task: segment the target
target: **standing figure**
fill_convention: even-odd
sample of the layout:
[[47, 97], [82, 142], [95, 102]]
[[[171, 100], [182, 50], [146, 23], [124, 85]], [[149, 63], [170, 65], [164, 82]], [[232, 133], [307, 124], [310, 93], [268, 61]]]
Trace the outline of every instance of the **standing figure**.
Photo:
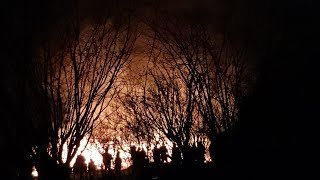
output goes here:
[[121, 171], [121, 166], [122, 160], [121, 160], [119, 151], [118, 151], [116, 156], [115, 163], [115, 171], [116, 175], [120, 175]]
[[182, 160], [181, 155], [181, 153], [179, 149], [175, 143], [172, 148], [172, 159], [171, 157], [173, 165], [178, 165], [180, 164]]
[[103, 161], [104, 165], [105, 169], [104, 167], [105, 173], [106, 173], [110, 172], [111, 168], [112, 155], [108, 152], [108, 147], [107, 149], [106, 147], [105, 152], [102, 156], [103, 156]]
[[131, 146], [130, 149], [131, 158], [132, 162], [132, 171], [133, 179], [138, 179], [136, 178], [137, 176], [138, 171], [139, 173], [138, 163], [139, 165], [138, 160], [138, 153], [136, 149], [136, 146]]
[[96, 165], [95, 165], [93, 160], [91, 158], [88, 166], [88, 167], [90, 179], [93, 179], [95, 177], [96, 169]]
[[201, 167], [204, 163], [205, 159], [205, 147], [202, 142], [203, 141], [198, 141], [197, 144], [197, 157], [198, 163]]
[[79, 174], [80, 177], [79, 178], [80, 180], [84, 180], [86, 175], [87, 170], [87, 166], [85, 162], [85, 157], [81, 154], [77, 156], [73, 169], [74, 169], [74, 176], [76, 176], [76, 174]]
[[160, 150], [156, 145], [153, 150], [153, 157], [155, 166], [159, 166], [161, 161], [159, 160], [161, 160], [160, 155]]
[[165, 145], [164, 144], [163, 142], [162, 145], [160, 148], [160, 157], [161, 159], [160, 160], [162, 164], [165, 162], [167, 162], [167, 151], [168, 151]]

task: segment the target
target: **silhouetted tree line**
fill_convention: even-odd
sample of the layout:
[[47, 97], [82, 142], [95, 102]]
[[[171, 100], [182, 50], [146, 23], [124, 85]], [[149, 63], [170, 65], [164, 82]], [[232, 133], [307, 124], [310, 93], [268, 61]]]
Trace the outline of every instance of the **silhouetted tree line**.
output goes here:
[[[235, 179], [306, 178], [315, 172], [310, 165], [314, 154], [309, 143], [315, 144], [314, 138], [317, 134], [311, 119], [315, 119], [317, 89], [315, 85], [318, 80], [316, 65], [315, 24], [316, 11], [311, 1], [299, 2], [262, 2], [262, 6], [248, 0], [239, 6], [232, 2], [230, 17], [225, 15], [223, 21], [231, 21], [231, 25], [221, 28], [223, 32], [213, 34], [206, 25], [182, 20], [156, 8], [154, 16], [142, 17], [143, 35], [147, 40], [146, 49], [149, 64], [142, 76], [143, 82], [136, 90], [119, 98], [125, 110], [132, 115], [130, 120], [120, 116], [126, 123], [126, 129], [134, 137], [140, 141], [146, 140], [149, 144], [156, 142], [155, 134], [176, 144], [182, 157], [171, 155], [184, 163], [196, 157], [192, 152], [192, 147], [199, 138], [208, 137], [210, 141], [209, 150], [214, 163], [210, 168], [210, 176], [219, 179]], [[103, 69], [98, 70], [94, 68], [96, 63], [101, 63], [99, 57], [104, 42], [101, 37], [106, 33], [111, 33], [110, 38], [126, 44], [122, 50], [108, 45], [113, 58], [122, 53], [128, 59], [132, 46], [127, 29], [132, 19], [110, 18], [118, 23], [114, 29], [105, 28], [104, 18], [98, 18], [85, 36], [93, 37], [88, 39], [81, 39], [83, 17], [76, 7], [79, 0], [69, 4], [57, 2], [66, 13], [61, 20], [53, 15], [49, 4], [42, 2], [43, 10], [38, 10], [35, 6], [39, 1], [24, 7], [25, 4], [8, 4], [14, 11], [3, 11], [13, 18], [9, 22], [8, 48], [1, 63], [3, 104], [0, 142], [2, 152], [6, 163], [3, 174], [11, 179], [30, 179], [31, 167], [35, 165], [39, 173], [39, 177], [45, 179], [64, 179], [70, 172], [69, 162], [76, 154], [81, 139], [92, 132], [97, 117], [95, 111], [102, 112], [103, 107], [92, 103], [96, 96], [101, 101], [109, 101], [105, 94], [111, 91], [118, 93], [117, 89], [99, 88], [104, 85], [103, 80], [112, 84], [123, 65], [119, 60], [119, 66], [108, 66], [116, 72], [110, 79], [85, 79], [99, 76]], [[63, 28], [42, 44], [32, 42], [47, 36], [40, 28], [47, 26], [46, 22], [61, 22]], [[241, 13], [237, 8], [246, 6], [258, 8], [248, 8], [248, 21], [240, 21], [241, 29], [237, 30], [237, 19], [234, 14]], [[258, 73], [251, 74], [251, 62], [246, 61], [248, 57], [258, 59]], [[65, 142], [68, 147], [67, 164], [61, 160], [62, 146]], [[237, 35], [248, 47], [232, 40]], [[68, 71], [73, 73], [71, 80], [64, 75]], [[247, 86], [253, 81], [258, 83], [255, 87]], [[52, 21], [41, 20], [42, 15]], [[58, 44], [52, 44], [52, 39], [58, 40]], [[91, 84], [87, 89], [82, 87], [87, 83]], [[31, 8], [29, 13], [20, 9]], [[34, 57], [32, 51], [41, 56]], [[30, 40], [30, 33], [33, 34], [34, 39]], [[177, 171], [179, 175], [188, 173]], [[246, 35], [240, 38], [237, 33]], [[89, 72], [87, 66], [92, 68]], [[121, 34], [122, 38], [116, 39]]]
[[249, 64], [246, 47], [239, 47], [231, 41], [227, 33], [223, 34], [214, 34], [205, 24], [192, 24], [178, 16], [160, 10], [155, 12], [154, 16], [143, 19], [144, 27], [144, 36], [147, 48], [146, 52], [147, 66], [145, 71], [141, 75], [142, 80], [140, 84], [134, 86], [121, 100], [125, 110], [131, 117], [130, 119], [120, 113], [120, 117], [127, 122], [126, 128], [139, 139], [145, 137], [145, 141], [151, 138], [155, 142], [155, 134], [170, 140], [177, 145], [183, 155], [184, 164], [190, 164], [191, 159], [196, 158], [191, 152], [197, 138], [206, 138], [210, 140], [209, 151], [212, 159], [216, 162], [216, 157], [223, 153], [225, 139], [231, 136], [233, 129], [239, 118], [240, 106], [250, 92], [255, 80], [253, 76], [255, 70]]

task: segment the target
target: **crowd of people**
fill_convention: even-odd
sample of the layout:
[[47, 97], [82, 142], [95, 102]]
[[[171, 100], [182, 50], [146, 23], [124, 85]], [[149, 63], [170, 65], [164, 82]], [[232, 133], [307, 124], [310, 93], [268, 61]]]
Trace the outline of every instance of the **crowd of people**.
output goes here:
[[[164, 143], [160, 144], [156, 144], [152, 151], [152, 157], [147, 155], [147, 153], [144, 148], [133, 146], [130, 147], [131, 160], [132, 164], [131, 168], [134, 179], [140, 179], [140, 177], [144, 176], [148, 173], [150, 173], [151, 168], [154, 169], [161, 168], [168, 164], [175, 166], [179, 166], [185, 163], [196, 164], [200, 165], [204, 163], [205, 159], [205, 147], [201, 141], [197, 141], [197, 145], [195, 144], [186, 150], [185, 150], [188, 157], [182, 158], [182, 150], [175, 144], [173, 144], [172, 149], [172, 153], [169, 155], [168, 149]], [[103, 176], [112, 175], [121, 175], [122, 160], [119, 151], [116, 152], [116, 156], [113, 161], [113, 156], [109, 152], [109, 147], [106, 147], [102, 154], [103, 160], [103, 167], [101, 170]], [[86, 162], [85, 157], [81, 154], [77, 156], [75, 163], [73, 167], [73, 172], [74, 176], [78, 176], [80, 180], [84, 180], [88, 178], [93, 179], [97, 171], [97, 167], [91, 158], [87, 166]], [[114, 161], [114, 168], [112, 168], [112, 164]], [[151, 157], [153, 161], [149, 161]]]
[[90, 179], [94, 179], [97, 168], [97, 167], [94, 163], [93, 159], [90, 159], [90, 162], [88, 163], [88, 167], [85, 161], [85, 157], [81, 154], [79, 155], [78, 155], [75, 162], [73, 168], [73, 172], [74, 178], [75, 180], [78, 175], [80, 180], [85, 180], [89, 178]]

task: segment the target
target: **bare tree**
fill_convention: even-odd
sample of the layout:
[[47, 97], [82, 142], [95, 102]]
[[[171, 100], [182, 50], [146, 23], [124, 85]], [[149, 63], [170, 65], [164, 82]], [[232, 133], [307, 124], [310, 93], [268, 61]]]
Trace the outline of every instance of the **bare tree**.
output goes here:
[[146, 73], [142, 76], [147, 79], [139, 85], [134, 87], [122, 100], [124, 106], [127, 114], [131, 115], [130, 119], [127, 123], [127, 128], [136, 135], [137, 139], [142, 138], [142, 139], [154, 142], [156, 141], [155, 136], [157, 135], [162, 139], [168, 139], [176, 143], [186, 157], [191, 155], [187, 155], [193, 132], [192, 128], [196, 119], [198, 118], [195, 109], [196, 97], [195, 75], [189, 75], [181, 76], [182, 69], [174, 64], [168, 62], [168, 54], [160, 49], [151, 49], [149, 56], [149, 62], [151, 65], [147, 68]]
[[80, 146], [80, 141], [86, 136], [90, 137], [97, 121], [104, 117], [104, 113], [111, 101], [118, 91], [118, 86], [117, 78], [131, 58], [131, 53], [133, 49], [136, 38], [136, 34], [131, 21], [131, 17], [126, 17], [116, 22], [105, 18], [94, 21], [83, 23], [81, 31], [79, 25], [72, 26], [68, 26], [60, 31], [59, 38], [59, 43], [54, 44], [46, 43], [41, 50], [42, 55], [35, 59], [37, 65], [36, 72], [38, 73], [40, 89], [44, 97], [45, 103], [48, 137], [48, 143], [45, 148], [49, 148], [49, 154], [55, 162], [69, 166], [71, 161], [77, 153]]
[[[248, 60], [246, 56], [246, 48], [237, 48], [228, 38], [227, 34], [224, 34], [214, 40], [213, 37], [202, 39], [203, 47], [206, 52], [206, 58], [202, 58], [202, 62], [197, 70], [198, 88], [199, 95], [198, 110], [202, 117], [204, 123], [207, 127], [207, 135], [211, 141], [210, 150], [211, 158], [216, 157], [220, 148], [225, 148], [223, 145], [232, 134], [235, 126], [238, 120], [240, 107], [245, 97], [250, 92], [250, 87], [253, 83], [252, 69], [250, 69]], [[205, 37], [209, 37], [207, 34]]]
[[245, 57], [245, 49], [235, 47], [225, 34], [213, 34], [206, 25], [191, 23], [175, 16], [171, 16], [161, 12], [161, 16], [157, 14], [152, 18], [143, 19], [143, 28], [145, 48], [144, 55], [147, 65], [145, 72], [138, 77], [140, 81], [125, 91], [124, 95], [119, 97], [123, 108], [118, 114], [118, 118], [122, 120], [127, 135], [128, 140], [136, 139], [138, 142], [145, 141], [152, 143], [156, 141], [155, 134], [164, 139], [168, 139], [178, 144], [179, 148], [184, 152], [184, 157], [188, 157], [188, 147], [199, 137], [205, 137], [210, 139], [212, 146], [221, 135], [229, 134], [237, 119], [237, 114], [242, 97], [247, 93], [247, 63]]
[[[153, 39], [147, 44], [150, 49], [150, 53], [154, 60], [153, 70], [157, 69], [158, 72], [151, 71], [150, 75], [153, 79], [156, 89], [148, 92], [155, 101], [150, 104], [146, 104], [150, 107], [153, 103], [154, 109], [158, 110], [167, 115], [171, 113], [168, 109], [176, 103], [183, 105], [173, 96], [182, 95], [188, 99], [186, 106], [186, 116], [182, 119], [187, 121], [182, 127], [187, 129], [193, 127], [198, 126], [196, 131], [187, 131], [185, 139], [174, 140], [184, 142], [181, 144], [187, 144], [190, 139], [188, 134], [206, 133], [213, 145], [222, 136], [230, 134], [238, 118], [238, 113], [242, 99], [248, 91], [251, 78], [245, 48], [237, 48], [230, 40], [226, 34], [217, 34], [211, 33], [207, 25], [188, 22], [179, 17], [166, 14], [161, 11], [161, 16], [156, 14], [155, 18], [148, 18], [146, 22], [148, 33], [145, 34], [147, 39]], [[166, 133], [170, 134], [173, 126], [167, 125], [173, 122], [168, 118], [162, 117], [155, 112], [149, 112], [154, 116], [152, 122], [160, 122], [156, 127]], [[178, 87], [186, 91], [183, 93], [174, 89]], [[179, 114], [179, 109], [173, 109], [172, 112]], [[161, 123], [161, 119], [167, 120]], [[164, 100], [167, 103], [160, 103]]]

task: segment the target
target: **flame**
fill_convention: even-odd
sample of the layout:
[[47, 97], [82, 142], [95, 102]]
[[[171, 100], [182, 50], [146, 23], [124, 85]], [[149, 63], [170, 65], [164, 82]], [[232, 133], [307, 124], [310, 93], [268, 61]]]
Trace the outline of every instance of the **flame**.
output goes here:
[[[105, 150], [103, 148], [102, 144], [97, 141], [93, 143], [88, 141], [87, 137], [80, 141], [80, 146], [75, 156], [72, 160], [70, 164], [72, 168], [74, 164], [77, 156], [78, 155], [82, 154], [85, 158], [85, 162], [88, 166], [91, 158], [94, 162], [94, 163], [98, 169], [102, 169], [104, 165], [103, 164], [103, 159], [102, 154], [103, 154]], [[129, 146], [125, 146], [119, 150], [120, 154], [120, 158], [122, 159], [122, 169], [124, 169], [128, 168], [131, 164], [131, 156], [129, 152], [130, 148]], [[111, 168], [114, 168], [114, 158], [115, 160], [117, 150], [116, 149], [116, 148], [111, 141], [110, 143], [111, 147], [110, 145], [108, 152], [112, 155], [113, 159]], [[67, 146], [65, 145], [63, 149], [63, 160], [65, 163], [67, 156]], [[85, 147], [86, 143], [88, 145]]]
[[[160, 147], [161, 144], [150, 144], [150, 148], [148, 151], [147, 144], [146, 142], [140, 144], [136, 143], [126, 144], [125, 143], [120, 147], [116, 146], [111, 140], [108, 144], [109, 148], [108, 151], [112, 156], [113, 158], [111, 168], [114, 168], [114, 162], [116, 155], [117, 151], [119, 151], [122, 161], [121, 165], [121, 169], [125, 169], [132, 165], [130, 150], [130, 146], [134, 146], [138, 149], [139, 148], [143, 149], [147, 154], [151, 162], [153, 161], [153, 155], [152, 150], [153, 150], [155, 146]], [[104, 167], [102, 155], [105, 151], [102, 144], [97, 141], [91, 142], [87, 142], [88, 140], [89, 139], [85, 138], [80, 142], [80, 147], [75, 157], [71, 162], [71, 167], [73, 167], [77, 155], [81, 154], [81, 151], [83, 151], [82, 154], [85, 157], [86, 161], [85, 161], [88, 166], [89, 163], [91, 158], [94, 162], [94, 163], [98, 169], [102, 169]], [[168, 151], [168, 155], [171, 157], [173, 144], [170, 140], [166, 139], [165, 141], [162, 141], [166, 147]], [[212, 161], [210, 157], [210, 155], [207, 148], [205, 156], [205, 162], [210, 162]], [[66, 150], [66, 145], [63, 152], [64, 160], [66, 160], [67, 151]], [[171, 162], [171, 160], [168, 156], [167, 161], [167, 162]], [[85, 147], [86, 143], [88, 145]]]

